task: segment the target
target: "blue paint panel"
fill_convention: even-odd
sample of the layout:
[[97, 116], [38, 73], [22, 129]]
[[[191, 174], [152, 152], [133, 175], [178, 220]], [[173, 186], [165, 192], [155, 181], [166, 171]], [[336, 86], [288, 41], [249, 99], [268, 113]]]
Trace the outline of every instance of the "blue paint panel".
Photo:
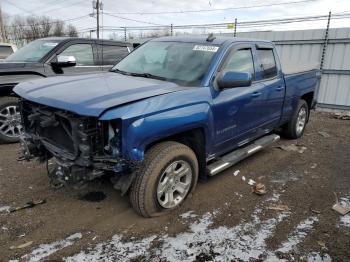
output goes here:
[[[231, 38], [217, 38], [212, 44], [220, 45], [199, 87], [185, 87], [169, 82], [145, 78], [127, 76], [116, 73], [104, 73], [92, 75], [84, 75], [57, 77], [21, 83], [15, 88], [15, 92], [26, 99], [42, 104], [74, 112], [80, 115], [97, 117], [102, 121], [119, 119], [122, 126], [122, 153], [125, 158], [136, 160], [142, 160], [144, 156], [144, 150], [149, 144], [167, 137], [196, 128], [200, 128], [204, 131], [206, 142], [206, 156], [220, 155], [239, 146], [243, 143], [251, 140], [280, 125], [289, 121], [301, 96], [306, 93], [314, 91], [318, 83], [317, 71], [311, 71], [293, 75], [284, 76], [278, 61], [278, 76], [268, 80], [262, 80], [261, 68], [255, 63], [255, 80], [251, 86], [245, 87], [228, 88], [223, 90], [218, 90], [213, 83], [218, 71], [219, 66], [230, 48], [243, 44], [248, 45], [252, 48], [253, 59], [256, 60], [255, 43], [266, 43], [273, 47], [271, 43], [260, 41]], [[160, 38], [152, 41], [169, 41], [207, 43], [204, 37], [190, 38], [176, 37], [174, 38]]]

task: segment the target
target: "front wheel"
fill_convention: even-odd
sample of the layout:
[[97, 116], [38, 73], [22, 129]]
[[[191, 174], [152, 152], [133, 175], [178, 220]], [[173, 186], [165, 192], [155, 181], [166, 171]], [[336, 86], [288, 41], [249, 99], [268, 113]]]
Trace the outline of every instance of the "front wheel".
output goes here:
[[17, 98], [13, 97], [0, 97], [0, 143], [11, 143], [18, 142], [21, 134], [23, 130], [21, 123], [21, 117], [18, 106], [18, 102]]
[[198, 162], [196, 156], [192, 150], [185, 145], [175, 142], [168, 141], [158, 144], [154, 146], [146, 152], [145, 159], [142, 167], [136, 172], [136, 176], [130, 190], [130, 200], [132, 205], [136, 212], [145, 217], [151, 217], [158, 216], [179, 207], [196, 186], [198, 178]]
[[295, 113], [294, 113], [291, 121], [283, 127], [283, 136], [287, 137], [288, 138], [295, 139], [300, 138], [303, 134], [305, 130], [306, 125], [308, 121], [309, 115], [309, 108], [307, 102], [304, 100], [300, 100], [296, 109]]

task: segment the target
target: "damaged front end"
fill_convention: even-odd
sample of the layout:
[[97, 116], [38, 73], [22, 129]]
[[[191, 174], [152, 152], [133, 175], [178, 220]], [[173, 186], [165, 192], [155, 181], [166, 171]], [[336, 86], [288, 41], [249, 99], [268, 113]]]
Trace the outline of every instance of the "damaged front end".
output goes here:
[[[24, 132], [21, 138], [21, 160], [29, 160], [36, 158], [42, 162], [46, 162], [49, 176], [53, 185], [58, 185], [62, 184], [66, 185], [79, 186], [90, 180], [108, 173], [116, 175], [117, 179], [114, 179], [122, 191], [126, 191], [131, 179], [125, 179], [125, 175], [131, 173], [136, 168], [138, 164], [124, 159], [121, 155], [121, 124], [118, 120], [110, 121], [100, 121], [96, 118], [92, 117], [80, 116], [70, 112], [22, 100], [20, 103]], [[120, 179], [126, 183], [121, 183]]]

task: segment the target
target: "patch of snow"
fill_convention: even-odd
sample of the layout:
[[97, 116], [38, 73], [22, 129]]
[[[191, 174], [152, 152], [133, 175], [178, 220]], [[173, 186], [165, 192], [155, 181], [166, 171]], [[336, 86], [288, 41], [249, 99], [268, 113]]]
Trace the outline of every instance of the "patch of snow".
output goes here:
[[82, 238], [82, 234], [80, 233], [76, 233], [72, 235], [63, 240], [56, 241], [52, 243], [48, 244], [43, 244], [39, 245], [39, 247], [34, 250], [29, 254], [22, 256], [20, 260], [23, 261], [28, 261], [32, 262], [41, 261], [46, 257], [47, 257], [56, 252], [68, 246], [73, 245], [75, 241]]
[[332, 258], [327, 254], [323, 254], [321, 255], [317, 253], [314, 252], [310, 254], [307, 259], [307, 262], [331, 262], [332, 260]]
[[9, 206], [0, 206], [0, 213], [9, 213], [9, 211], [11, 207]]
[[298, 224], [298, 225], [289, 237], [287, 241], [282, 243], [282, 246], [276, 251], [279, 251], [285, 253], [292, 251], [298, 244], [302, 242], [302, 241], [307, 235], [309, 231], [313, 229], [313, 227], [314, 223], [318, 221], [318, 218], [314, 216], [315, 217], [310, 217]]
[[185, 219], [194, 218], [198, 216], [194, 214], [194, 211], [189, 211], [185, 213], [178, 215], [183, 219]]
[[[350, 213], [349, 213], [345, 215], [340, 217], [340, 221], [339, 226], [346, 227], [350, 227]], [[350, 206], [350, 195], [342, 198], [340, 198], [340, 203], [344, 205]]]
[[235, 177], [236, 176], [240, 173], [240, 170], [237, 170], [233, 173]]
[[245, 176], [242, 176], [241, 180], [242, 179], [244, 182], [246, 180]]
[[[153, 236], [139, 240], [130, 240], [123, 242], [121, 235], [115, 235], [112, 240], [107, 242], [98, 244], [95, 248], [86, 252], [82, 252], [71, 257], [65, 258], [65, 261], [94, 261], [98, 260], [109, 261], [128, 261], [132, 259], [140, 259], [140, 256], [147, 261], [154, 255], [158, 258], [171, 262], [179, 261], [186, 262], [194, 261], [198, 257], [202, 256], [211, 257], [216, 261], [222, 261], [237, 260], [248, 261], [251, 259], [259, 259], [259, 257], [266, 255], [266, 245], [265, 241], [274, 234], [277, 225], [283, 220], [290, 215], [290, 212], [281, 212], [275, 217], [263, 220], [259, 217], [264, 209], [257, 207], [253, 213], [249, 222], [245, 223], [241, 223], [234, 227], [230, 228], [223, 226], [212, 228], [213, 224], [213, 220], [219, 212], [218, 210], [205, 214], [196, 221], [189, 225], [189, 231], [172, 236], [164, 234], [157, 237]], [[152, 248], [152, 241], [157, 240], [157, 247]], [[278, 201], [278, 197], [277, 193], [274, 198], [267, 201]], [[193, 212], [186, 212], [183, 216], [188, 217]]]
[[138, 241], [123, 242], [120, 235], [113, 236], [111, 241], [104, 243], [99, 244], [92, 250], [88, 253], [82, 252], [71, 257], [65, 258], [64, 260], [69, 262], [73, 262], [100, 261], [130, 261], [131, 259], [135, 259], [143, 255], [148, 254], [152, 241], [156, 239], [156, 236], [152, 236], [147, 238], [142, 239]]

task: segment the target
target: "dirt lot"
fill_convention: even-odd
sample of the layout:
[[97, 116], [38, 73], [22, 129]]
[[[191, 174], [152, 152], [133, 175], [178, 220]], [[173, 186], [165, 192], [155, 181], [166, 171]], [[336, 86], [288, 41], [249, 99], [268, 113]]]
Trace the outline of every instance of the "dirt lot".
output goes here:
[[[350, 202], [350, 121], [334, 119], [329, 113], [313, 113], [304, 137], [297, 141], [284, 140], [205, 182], [200, 182], [192, 198], [188, 199], [180, 209], [163, 217], [151, 219], [141, 218], [134, 213], [125, 197], [121, 197], [107, 180], [94, 181], [81, 191], [72, 191], [65, 189], [54, 190], [49, 187], [45, 167], [36, 163], [16, 162], [18, 145], [0, 145], [0, 215], [0, 260], [18, 259], [22, 261], [57, 260], [64, 258], [69, 261], [95, 261], [100, 258], [106, 261], [287, 261], [350, 261], [350, 214], [343, 217], [331, 209], [335, 201], [334, 191], [341, 200]], [[13, 213], [6, 213], [6, 206], [17, 206], [33, 199], [47, 199], [46, 204]], [[260, 196], [253, 194], [248, 183], [249, 179], [265, 184], [268, 190], [267, 194]], [[95, 191], [104, 193], [107, 197], [99, 202], [90, 202], [83, 199], [84, 194]], [[283, 150], [277, 146], [294, 144], [307, 148], [303, 153]], [[283, 210], [268, 209], [277, 206]], [[239, 175], [234, 175], [235, 170], [240, 170]], [[27, 243], [28, 247], [18, 248]]]

